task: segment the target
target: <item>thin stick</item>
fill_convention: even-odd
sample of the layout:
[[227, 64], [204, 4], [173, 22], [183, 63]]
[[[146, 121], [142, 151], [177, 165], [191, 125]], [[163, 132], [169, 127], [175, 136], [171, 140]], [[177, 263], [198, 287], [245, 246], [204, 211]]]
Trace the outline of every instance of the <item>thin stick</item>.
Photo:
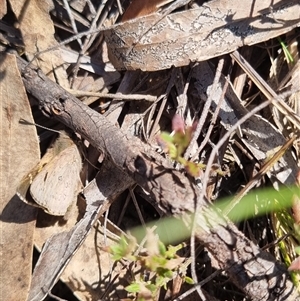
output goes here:
[[290, 120], [299, 130], [300, 128], [300, 118], [285, 102], [281, 100], [275, 92], [263, 79], [243, 57], [238, 51], [234, 51], [234, 52], [230, 54], [231, 56], [247, 74], [251, 79], [257, 86], [261, 91], [269, 100], [276, 99], [276, 101], [270, 103], [275, 106], [282, 114], [286, 115], [286, 118]]
[[200, 286], [200, 287], [204, 285], [213, 279], [221, 273], [221, 270], [217, 270], [214, 272], [209, 276], [202, 281], [198, 283], [192, 288], [188, 290], [175, 299], [173, 300], [175, 301], [179, 301], [184, 299], [189, 295], [193, 293], [196, 289], [196, 287]]
[[119, 92], [115, 93], [116, 94], [108, 93], [94, 92], [78, 90], [70, 89], [66, 89], [68, 92], [77, 97], [87, 96], [103, 98], [115, 99], [130, 100], [146, 100], [150, 102], [153, 102], [157, 100], [157, 97], [151, 95], [135, 94], [126, 95]]
[[[76, 35], [77, 33], [78, 35], [78, 32], [76, 24], [72, 13], [70, 8], [69, 3], [67, 0], [63, 0], [64, 6], [66, 10], [70, 20], [72, 28]], [[78, 37], [77, 41], [80, 47], [81, 49], [82, 47], [82, 42]]]
[[293, 137], [288, 140], [287, 141], [279, 150], [279, 151], [275, 153], [273, 157], [264, 164], [259, 171], [248, 183], [238, 194], [227, 206], [223, 211], [223, 215], [228, 215], [232, 210], [239, 202], [242, 198], [250, 189], [254, 187], [264, 174], [266, 174], [279, 159], [283, 156], [286, 151], [293, 143], [297, 137], [295, 134]]
[[61, 131], [59, 131], [52, 129], [46, 127], [35, 123], [32, 123], [22, 118], [19, 121], [19, 123], [28, 125], [32, 125], [46, 130], [60, 134], [61, 134]]
[[[224, 59], [220, 59], [217, 68], [215, 77], [212, 85], [212, 89], [210, 94], [208, 98], [205, 103], [204, 108], [202, 112], [201, 117], [198, 123], [196, 130], [188, 147], [183, 157], [187, 160], [190, 155], [191, 150], [194, 145], [199, 137], [203, 127], [213, 100], [214, 92], [216, 89], [221, 76], [222, 69], [224, 64]], [[209, 135], [206, 135], [206, 143], [209, 138]], [[196, 153], [200, 153], [200, 151]]]
[[146, 224], [140, 209], [138, 204], [134, 193], [133, 190], [136, 186], [136, 184], [134, 187], [129, 189], [131, 197], [137, 212], [140, 220], [142, 224], [143, 227], [146, 228]]

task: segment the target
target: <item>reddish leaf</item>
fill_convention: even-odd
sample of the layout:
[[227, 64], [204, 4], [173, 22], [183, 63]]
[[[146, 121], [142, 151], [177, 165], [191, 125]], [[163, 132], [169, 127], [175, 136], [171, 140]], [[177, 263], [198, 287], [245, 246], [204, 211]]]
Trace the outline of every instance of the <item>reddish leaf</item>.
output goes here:
[[183, 119], [180, 115], [176, 114], [175, 114], [172, 120], [172, 130], [176, 132], [177, 134], [177, 132], [184, 133], [185, 131], [185, 124]]
[[142, 0], [144, 1], [138, 0], [133, 0], [125, 12], [122, 17], [122, 22], [124, 22], [132, 19], [150, 14], [155, 12], [158, 11], [159, 7], [169, 2], [171, 2], [171, 0]]
[[300, 271], [300, 257], [298, 257], [294, 260], [293, 260], [289, 268], [287, 269], [290, 271]]

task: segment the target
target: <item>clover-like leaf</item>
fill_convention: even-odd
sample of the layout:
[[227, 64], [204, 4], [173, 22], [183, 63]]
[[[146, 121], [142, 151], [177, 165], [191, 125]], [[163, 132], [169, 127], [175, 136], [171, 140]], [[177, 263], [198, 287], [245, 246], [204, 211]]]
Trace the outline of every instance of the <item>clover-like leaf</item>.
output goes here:
[[113, 245], [109, 248], [109, 252], [113, 255], [113, 259], [116, 261], [120, 260], [125, 257], [125, 258], [128, 257], [134, 260], [136, 258], [132, 255], [136, 247], [136, 240], [133, 236], [127, 241], [125, 237], [123, 236], [122, 235], [118, 243], [114, 245]]
[[135, 282], [131, 284], [126, 287], [125, 288], [126, 291], [132, 293], [136, 293], [140, 292], [141, 288], [141, 287], [140, 283], [137, 283]]

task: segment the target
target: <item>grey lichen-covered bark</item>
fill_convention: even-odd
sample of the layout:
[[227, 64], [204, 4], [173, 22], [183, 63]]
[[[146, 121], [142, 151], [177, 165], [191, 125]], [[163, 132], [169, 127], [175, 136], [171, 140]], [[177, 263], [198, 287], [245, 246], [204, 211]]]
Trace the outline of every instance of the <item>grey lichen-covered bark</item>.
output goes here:
[[86, 106], [73, 96], [47, 78], [40, 70], [28, 67], [22, 59], [18, 58], [18, 64], [26, 90], [38, 100], [40, 108], [45, 114], [62, 122], [83, 136], [98, 149], [105, 152], [119, 169], [126, 172], [130, 176], [141, 186], [148, 191], [153, 198], [157, 201], [166, 214], [172, 214], [180, 218], [184, 217], [187, 227], [191, 227], [191, 219], [189, 213], [195, 213], [195, 203], [198, 202], [196, 216], [196, 238], [203, 243], [218, 262], [220, 267], [226, 271], [230, 279], [253, 300], [267, 301], [272, 300], [300, 300], [285, 268], [280, 264], [269, 254], [261, 250], [248, 239], [228, 220], [210, 208], [208, 202], [204, 199], [199, 199], [199, 189], [186, 177], [181, 173], [171, 168], [169, 163], [153, 151], [148, 146], [137, 139], [131, 137], [129, 138], [103, 116]]

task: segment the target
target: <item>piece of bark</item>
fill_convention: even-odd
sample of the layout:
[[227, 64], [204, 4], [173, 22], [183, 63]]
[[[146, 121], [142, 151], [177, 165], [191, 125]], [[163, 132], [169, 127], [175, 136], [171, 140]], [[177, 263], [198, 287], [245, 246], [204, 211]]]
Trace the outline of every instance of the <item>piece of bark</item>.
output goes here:
[[28, 67], [22, 59], [18, 57], [18, 65], [21, 72], [26, 89], [31, 94], [39, 101], [40, 108], [47, 116], [55, 118], [79, 133], [98, 149], [106, 153], [116, 167], [128, 174], [157, 201], [166, 214], [172, 214], [183, 219], [189, 228], [191, 223], [190, 213], [195, 212], [195, 204], [197, 200], [199, 210], [196, 214], [196, 238], [205, 245], [218, 262], [221, 267], [225, 269], [230, 279], [253, 300], [300, 300], [296, 290], [290, 280], [286, 269], [269, 254], [263, 251], [246, 237], [228, 220], [208, 208], [208, 202], [204, 199], [198, 199], [199, 191], [192, 181], [179, 172], [171, 168], [167, 161], [159, 156], [148, 146], [133, 137], [129, 138], [103, 116], [94, 111], [47, 78], [41, 71]]

